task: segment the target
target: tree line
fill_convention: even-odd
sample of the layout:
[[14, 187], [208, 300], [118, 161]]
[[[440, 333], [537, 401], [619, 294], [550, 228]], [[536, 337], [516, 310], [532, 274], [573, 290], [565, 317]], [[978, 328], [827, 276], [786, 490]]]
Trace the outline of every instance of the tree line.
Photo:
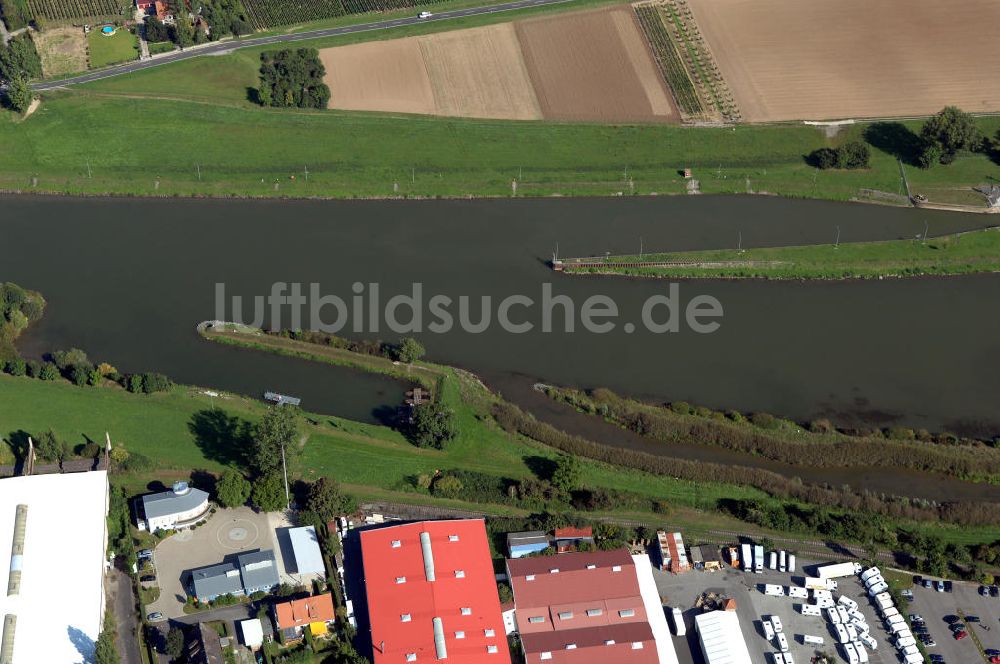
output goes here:
[[899, 427], [882, 430], [857, 431], [854, 436], [839, 431], [827, 420], [817, 420], [805, 426], [764, 413], [756, 413], [746, 416], [737, 411], [722, 412], [678, 402], [663, 406], [647, 404], [620, 396], [609, 390], [600, 388], [586, 392], [569, 388], [549, 387], [543, 391], [552, 399], [563, 402], [584, 413], [598, 417], [647, 438], [666, 443], [678, 442], [713, 445], [790, 464], [817, 467], [897, 467], [944, 474], [963, 479], [990, 481], [1000, 478], [1000, 450], [979, 441], [964, 440], [959, 455], [952, 446], [959, 440], [948, 434], [934, 436], [928, 432]]
[[29, 31], [13, 37], [6, 45], [0, 44], [0, 84], [6, 84], [5, 101], [15, 112], [24, 113], [35, 98], [28, 80], [42, 77], [41, 60]]
[[964, 525], [986, 525], [1000, 522], [1000, 504], [983, 501], [959, 501], [940, 503], [865, 492], [856, 493], [847, 488], [836, 489], [828, 486], [811, 485], [767, 470], [671, 458], [632, 450], [602, 445], [564, 432], [525, 413], [512, 404], [500, 402], [494, 405], [492, 412], [495, 420], [508, 433], [520, 434], [561, 451], [614, 465], [687, 480], [754, 487], [772, 496], [850, 511], [870, 512], [897, 519], [925, 521], [939, 520]]
[[133, 393], [149, 394], [166, 391], [172, 388], [173, 382], [165, 375], [154, 372], [130, 373], [121, 373], [111, 365], [105, 362], [95, 364], [89, 360], [85, 352], [79, 349], [73, 348], [65, 351], [56, 351], [47, 355], [43, 360], [28, 360], [18, 357], [6, 360], [2, 367], [4, 373], [14, 376], [25, 376], [47, 381], [52, 381], [62, 378], [77, 386], [97, 387], [116, 384]]

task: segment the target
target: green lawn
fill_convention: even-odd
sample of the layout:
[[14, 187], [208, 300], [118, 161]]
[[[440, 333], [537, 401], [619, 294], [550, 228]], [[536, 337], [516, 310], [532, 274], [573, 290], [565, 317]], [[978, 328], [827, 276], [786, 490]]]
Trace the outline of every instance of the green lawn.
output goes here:
[[91, 68], [99, 68], [110, 65], [129, 61], [137, 59], [139, 53], [137, 36], [123, 28], [118, 28], [113, 36], [106, 36], [101, 33], [101, 28], [97, 25], [88, 34], [88, 49]]
[[[0, 166], [0, 189], [24, 190], [36, 176], [38, 191], [167, 195], [380, 197], [393, 195], [394, 182], [403, 196], [509, 196], [511, 180], [523, 172], [518, 195], [605, 195], [628, 189], [622, 179], [626, 165], [638, 193], [683, 193], [685, 184], [676, 169], [691, 166], [708, 194], [744, 191], [743, 174], [753, 175], [758, 189], [793, 196], [850, 199], [862, 187], [896, 191], [899, 170], [893, 157], [876, 151], [871, 170], [818, 173], [804, 163], [802, 156], [827, 142], [817, 129], [800, 125], [691, 128], [652, 125], [616, 126], [558, 123], [466, 120], [329, 111], [296, 111], [255, 108], [241, 101], [254, 81], [252, 72], [223, 57], [184, 62], [185, 71], [201, 71], [190, 95], [205, 95], [197, 101], [139, 98], [82, 92], [49, 95], [38, 112], [22, 123], [0, 116], [0, 141], [6, 148]], [[1000, 176], [1000, 167], [980, 156], [969, 158], [961, 170], [939, 166], [924, 175], [944, 187], [958, 175], [967, 185]], [[176, 150], [176, 136], [198, 136], [197, 150]], [[156, 117], [163, 131], [151, 132], [136, 117]], [[227, 82], [239, 76], [239, 86], [218, 87], [214, 77]], [[987, 131], [1000, 125], [1000, 118], [983, 119]], [[226, 91], [228, 102], [209, 99]], [[91, 177], [81, 155], [90, 155]], [[165, 76], [170, 66], [151, 70]], [[152, 87], [142, 94], [156, 95]]]
[[925, 275], [949, 275], [982, 272], [1000, 272], [1000, 233], [995, 229], [984, 230], [935, 238], [875, 242], [746, 249], [742, 253], [735, 250], [719, 250], [612, 257], [605, 259], [612, 263], [626, 263], [635, 261], [688, 263], [695, 264], [663, 267], [615, 267], [569, 268], [566, 272], [603, 273], [660, 277], [705, 278], [828, 279], [895, 277]]

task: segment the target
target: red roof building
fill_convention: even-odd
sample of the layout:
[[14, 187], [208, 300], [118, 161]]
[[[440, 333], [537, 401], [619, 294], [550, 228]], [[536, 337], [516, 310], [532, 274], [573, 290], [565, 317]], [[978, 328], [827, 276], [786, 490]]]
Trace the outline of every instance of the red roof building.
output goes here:
[[336, 619], [331, 593], [324, 594], [286, 602], [275, 605], [275, 611], [279, 629], [283, 630], [301, 627], [315, 623], [330, 623]]
[[367, 530], [360, 533], [364, 579], [375, 664], [405, 664], [409, 662], [434, 662], [445, 659], [452, 664], [509, 664], [510, 657], [484, 521], [479, 519], [418, 522]]
[[516, 606], [516, 617], [527, 664], [583, 664], [626, 661], [630, 664], [656, 664], [660, 661], [653, 632], [648, 620], [634, 561], [629, 552], [625, 549], [507, 560], [507, 567]]

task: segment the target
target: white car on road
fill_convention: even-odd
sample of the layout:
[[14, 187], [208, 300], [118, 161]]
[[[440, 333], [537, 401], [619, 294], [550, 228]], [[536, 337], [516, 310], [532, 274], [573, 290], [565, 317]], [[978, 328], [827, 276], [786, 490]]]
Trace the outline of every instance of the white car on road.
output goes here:
[[431, 17], [434, 15], [430, 12], [426, 11], [421, 11], [417, 16], [417, 18], [422, 19], [426, 19]]

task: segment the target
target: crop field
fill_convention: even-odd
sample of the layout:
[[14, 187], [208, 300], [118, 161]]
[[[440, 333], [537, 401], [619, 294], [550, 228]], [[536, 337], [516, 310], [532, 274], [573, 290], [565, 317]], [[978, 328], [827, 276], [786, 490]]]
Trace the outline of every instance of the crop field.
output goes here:
[[416, 113], [446, 116], [525, 120], [536, 119], [671, 122], [679, 117], [629, 6], [572, 13], [423, 36], [331, 48], [322, 51], [333, 108]]
[[885, 0], [873, 3], [866, 0], [754, 0], [688, 0], [694, 17], [736, 99], [744, 119], [753, 122], [805, 119], [812, 120], [928, 115], [952, 104], [971, 112], [1000, 112], [1000, 88], [990, 73], [1000, 68], [1000, 50], [987, 31], [1000, 23], [1000, 4], [993, 0]]
[[94, 19], [106, 17], [117, 17], [123, 14], [124, 7], [121, 0], [27, 0], [31, 16], [41, 16], [51, 21], [65, 21], [77, 19]]
[[32, 36], [41, 59], [44, 76], [49, 77], [73, 73], [85, 70], [88, 64], [87, 53], [87, 39], [82, 29], [78, 27], [49, 28]]

